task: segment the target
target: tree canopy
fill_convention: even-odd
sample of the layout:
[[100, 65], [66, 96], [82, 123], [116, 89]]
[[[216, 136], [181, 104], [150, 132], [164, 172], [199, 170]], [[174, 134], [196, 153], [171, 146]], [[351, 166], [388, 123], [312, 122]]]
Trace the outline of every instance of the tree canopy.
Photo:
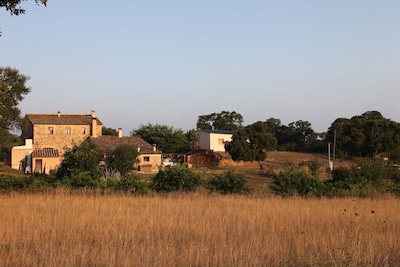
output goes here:
[[137, 158], [139, 153], [136, 147], [134, 147], [128, 144], [122, 144], [118, 146], [117, 146], [113, 153], [111, 157], [107, 157], [107, 165], [112, 168], [116, 170], [118, 170], [121, 175], [121, 176], [125, 176], [128, 172], [134, 169], [134, 165], [138, 160]]
[[354, 116], [349, 119], [343, 118], [339, 118], [334, 121], [328, 131], [326, 138], [330, 142], [336, 141], [337, 153], [347, 155], [351, 157], [355, 156], [368, 157], [375, 157], [381, 154], [399, 159], [400, 139], [400, 124], [385, 118], [377, 111], [368, 111], [359, 116]]
[[[21, 14], [25, 14], [26, 11], [23, 7], [22, 9], [21, 3], [24, 1], [28, 1], [26, 0], [0, 0], [0, 8], [4, 8], [7, 10], [6, 11], [10, 12], [10, 15], [14, 15], [18, 16]], [[47, 4], [47, 0], [34, 0], [36, 5], [40, 5], [41, 4], [44, 6], [48, 5]], [[1, 30], [0, 32], [0, 37], [1, 35]]]
[[[0, 0], [0, 8], [5, 8], [11, 15], [15, 15], [17, 16], [21, 14], [25, 14], [25, 10], [20, 4], [24, 1], [28, 1], [26, 0]], [[34, 0], [37, 5], [41, 4], [45, 6], [47, 5], [47, 0]]]
[[227, 143], [225, 147], [227, 152], [230, 154], [233, 160], [237, 161], [241, 160], [246, 161], [263, 161], [266, 157], [266, 151], [275, 150], [277, 142], [276, 138], [270, 133], [267, 130], [266, 123], [259, 121], [246, 127], [241, 127], [238, 131], [234, 133], [232, 137], [232, 141]]
[[18, 107], [19, 102], [23, 100], [24, 96], [30, 92], [30, 88], [25, 85], [29, 79], [29, 77], [20, 73], [17, 69], [14, 69], [10, 67], [0, 67], [0, 136], [4, 135], [7, 132], [14, 129], [19, 129], [21, 121], [20, 114], [20, 110]]
[[173, 127], [165, 125], [155, 124], [148, 123], [147, 125], [142, 125], [137, 129], [131, 130], [131, 135], [138, 136], [142, 138], [147, 142], [151, 144], [156, 144], [159, 149], [163, 151], [163, 153], [181, 153], [186, 152], [192, 150], [197, 139], [197, 136], [194, 129], [185, 132], [181, 129], [174, 129]]
[[242, 115], [233, 111], [232, 112], [226, 111], [222, 111], [219, 113], [214, 113], [207, 115], [202, 115], [198, 117], [197, 125], [197, 129], [208, 130], [231, 130], [233, 131], [238, 129], [242, 126], [243, 120]]

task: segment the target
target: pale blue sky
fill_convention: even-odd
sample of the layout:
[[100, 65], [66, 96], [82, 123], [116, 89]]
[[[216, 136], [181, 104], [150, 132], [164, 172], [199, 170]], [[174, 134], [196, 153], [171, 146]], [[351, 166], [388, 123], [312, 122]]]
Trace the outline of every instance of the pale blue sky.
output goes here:
[[343, 0], [327, 1], [318, 0], [266, 1], [205, 0], [201, 1], [107, 1], [49, 0], [47, 8], [35, 6], [33, 1], [24, 2], [27, 14], [17, 17], [8, 15], [4, 10], [0, 10], [0, 66], [11, 66], [30, 76], [29, 84], [33, 91], [20, 103], [21, 113], [88, 113], [94, 108], [105, 126], [115, 128], [122, 127], [125, 135], [142, 124], [157, 123], [187, 130], [195, 128], [198, 116], [223, 111], [235, 111], [243, 115], [246, 125], [272, 117], [280, 119], [284, 125], [299, 120], [309, 121], [316, 132], [326, 131], [335, 119], [341, 117], [349, 118], [373, 110], [379, 110], [384, 117], [400, 122], [400, 1]]

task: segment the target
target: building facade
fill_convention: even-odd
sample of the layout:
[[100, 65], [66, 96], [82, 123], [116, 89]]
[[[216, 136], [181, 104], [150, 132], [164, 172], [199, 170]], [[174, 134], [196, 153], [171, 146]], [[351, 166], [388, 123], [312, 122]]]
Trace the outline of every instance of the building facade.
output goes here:
[[97, 119], [95, 110], [91, 110], [91, 114], [62, 114], [59, 112], [56, 114], [27, 114], [25, 117], [25, 126], [22, 131], [21, 138], [26, 144], [12, 148], [11, 155], [11, 168], [23, 170], [26, 172], [43, 173], [49, 174], [51, 171], [55, 171], [63, 158], [63, 155], [74, 146], [80, 144], [90, 136], [97, 137], [102, 135], [102, 125], [101, 121]]
[[216, 130], [197, 130], [198, 138], [199, 136], [198, 148], [200, 149], [211, 150], [217, 152], [225, 152], [225, 143], [231, 141], [234, 132], [232, 131]]

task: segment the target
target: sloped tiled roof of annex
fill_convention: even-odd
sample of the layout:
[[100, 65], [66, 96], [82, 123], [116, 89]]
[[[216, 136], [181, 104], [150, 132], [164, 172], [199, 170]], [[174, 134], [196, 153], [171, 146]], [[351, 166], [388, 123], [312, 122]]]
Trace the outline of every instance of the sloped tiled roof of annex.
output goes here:
[[97, 137], [88, 137], [89, 143], [97, 147], [101, 150], [106, 154], [110, 154], [120, 145], [124, 144], [128, 144], [136, 148], [140, 146], [140, 154], [159, 154], [163, 153], [159, 150], [153, 151], [153, 145], [151, 145], [140, 137], [136, 136], [126, 136], [122, 137], [114, 136], [99, 136]]
[[37, 149], [32, 152], [32, 158], [50, 158], [54, 157], [57, 158], [59, 157], [59, 153], [57, 149], [51, 148], [44, 148], [42, 149]]
[[[91, 125], [92, 119], [91, 115], [89, 114], [60, 114], [60, 116], [57, 115], [59, 114], [26, 114], [26, 118], [27, 118], [34, 124], [57, 125]], [[97, 123], [98, 125], [102, 125], [101, 121], [97, 118]]]

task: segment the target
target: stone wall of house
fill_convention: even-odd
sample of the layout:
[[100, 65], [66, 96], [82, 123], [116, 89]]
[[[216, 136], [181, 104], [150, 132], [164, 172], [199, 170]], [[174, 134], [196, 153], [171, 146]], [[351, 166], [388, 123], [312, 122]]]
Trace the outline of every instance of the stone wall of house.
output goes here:
[[[64, 154], [66, 149], [69, 148], [71, 149], [74, 145], [78, 145], [82, 143], [91, 133], [90, 125], [34, 125], [34, 131], [33, 144], [35, 149], [51, 148], [55, 148], [59, 151], [60, 155]], [[102, 136], [102, 125], [97, 125], [97, 136]]]
[[[140, 168], [144, 170], [151, 169], [151, 172], [158, 172], [159, 168], [162, 164], [162, 158], [161, 154], [142, 154], [138, 156], [138, 160], [139, 160], [138, 166], [145, 166], [147, 167], [145, 168]], [[150, 168], [146, 166], [152, 166]], [[145, 160], [145, 158], [147, 159], [149, 160]]]

